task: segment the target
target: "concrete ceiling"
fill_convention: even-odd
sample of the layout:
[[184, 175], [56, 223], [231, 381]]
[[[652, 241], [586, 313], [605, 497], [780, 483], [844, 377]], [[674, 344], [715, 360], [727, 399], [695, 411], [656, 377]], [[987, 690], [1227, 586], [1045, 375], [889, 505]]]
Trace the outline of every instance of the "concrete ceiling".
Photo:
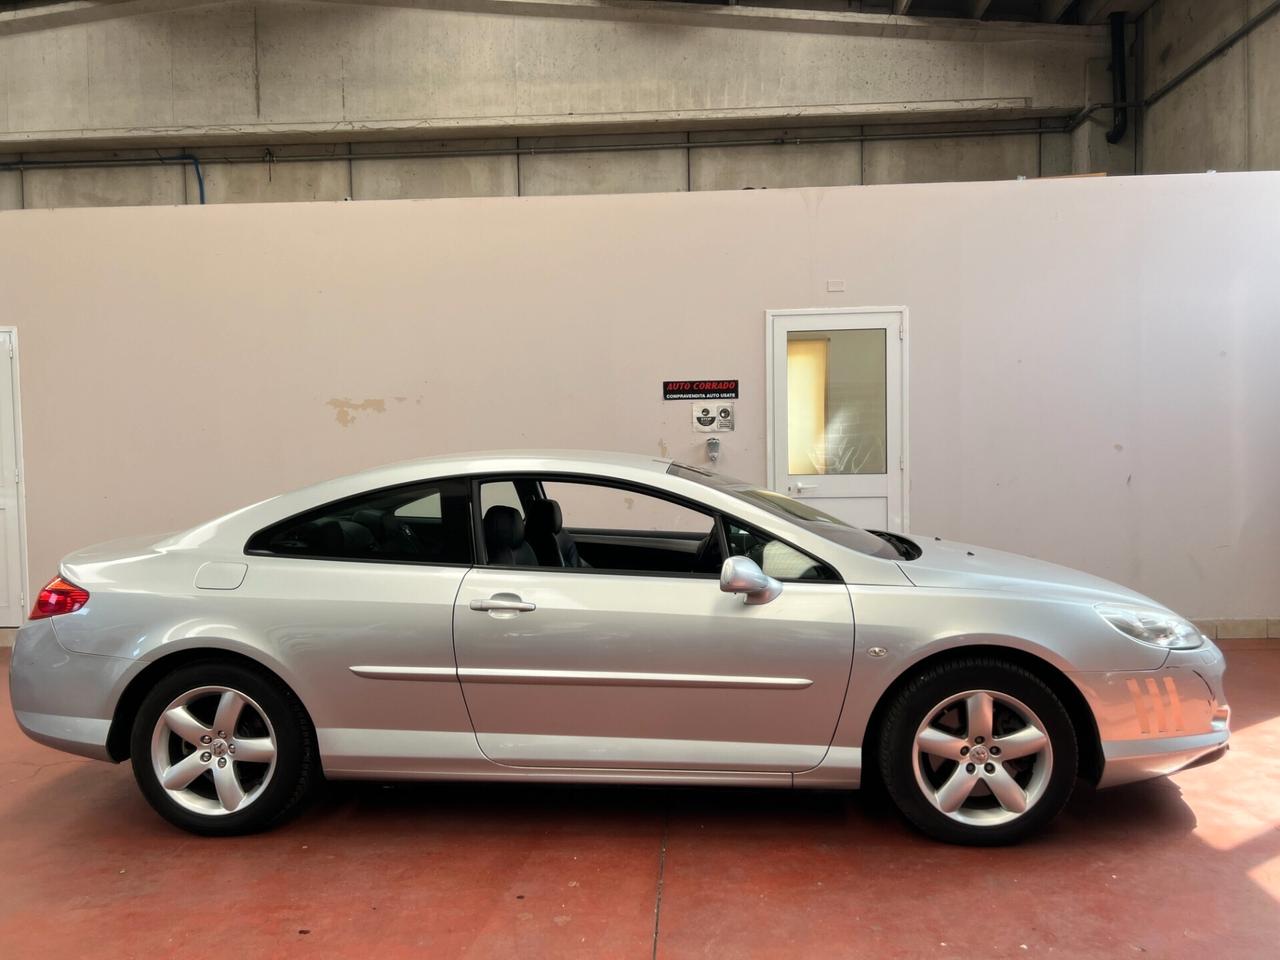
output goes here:
[[[1112, 13], [1123, 12], [1136, 20], [1155, 0], [740, 0], [674, 0], [678, 3], [722, 7], [729, 6], [820, 11], [826, 13], [887, 14], [917, 18], [930, 18], [1035, 22], [1051, 24], [1103, 24]], [[0, 3], [0, 35], [196, 6], [213, 5], [221, 0], [69, 0], [55, 3], [48, 0], [5, 0]], [[502, 8], [536, 7], [537, 3], [486, 3], [482, 0], [473, 6], [485, 8], [484, 12], [507, 12]], [[467, 8], [467, 3], [440, 3], [440, 8]], [[388, 0], [388, 6], [409, 5], [400, 0]], [[673, 0], [655, 0], [669, 5]]]
[[691, 3], [812, 9], [836, 12], [887, 13], [902, 16], [1017, 21], [1074, 24], [1102, 24], [1113, 12], [1125, 12], [1130, 19], [1137, 19], [1155, 0], [682, 0]]
[[[371, 7], [379, 6], [506, 16], [665, 23], [728, 28], [934, 40], [991, 38], [1003, 32], [1023, 40], [1042, 39], [1063, 40], [1073, 34], [1084, 42], [1093, 38], [1070, 28], [1084, 23], [1082, 11], [1100, 24], [1113, 8], [1128, 7], [1137, 13], [1149, 3], [1120, 0], [743, 0], [739, 2], [716, 0], [308, 0], [315, 3]], [[63, 2], [0, 0], [0, 37], [184, 9], [242, 3], [248, 0], [67, 0]]]

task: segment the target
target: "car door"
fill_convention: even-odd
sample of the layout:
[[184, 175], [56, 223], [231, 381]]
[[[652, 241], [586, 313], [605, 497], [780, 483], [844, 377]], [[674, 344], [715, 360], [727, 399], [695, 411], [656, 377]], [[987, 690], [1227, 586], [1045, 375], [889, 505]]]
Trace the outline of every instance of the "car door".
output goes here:
[[[810, 579], [787, 582], [781, 595], [768, 604], [752, 605], [719, 589], [718, 570], [726, 542], [716, 516], [654, 490], [599, 480], [537, 477], [537, 488], [560, 505], [565, 529], [607, 530], [611, 543], [624, 546], [631, 535], [649, 550], [667, 540], [672, 546], [657, 569], [541, 566], [524, 554], [522, 561], [477, 566], [464, 577], [454, 608], [454, 635], [459, 677], [480, 748], [493, 761], [511, 766], [796, 772], [819, 764], [829, 747], [848, 683], [853, 649], [853, 619], [848, 588], [834, 580]], [[498, 502], [481, 487], [477, 503]], [[621, 548], [613, 556], [643, 556]], [[488, 483], [506, 484], [513, 478], [491, 478]]]

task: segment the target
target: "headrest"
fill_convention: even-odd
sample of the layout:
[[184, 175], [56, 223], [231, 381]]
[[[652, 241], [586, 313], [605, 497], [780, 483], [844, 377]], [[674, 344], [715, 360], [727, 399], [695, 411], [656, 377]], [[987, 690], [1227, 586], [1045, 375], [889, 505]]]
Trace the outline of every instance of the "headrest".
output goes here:
[[524, 542], [524, 521], [518, 510], [510, 506], [496, 505], [489, 508], [484, 515], [483, 524], [486, 545], [491, 548], [495, 547], [516, 548]]
[[560, 507], [557, 501], [550, 499], [540, 499], [532, 502], [528, 507], [527, 525], [541, 531], [546, 531], [552, 534], [560, 533], [562, 526], [562, 515]]

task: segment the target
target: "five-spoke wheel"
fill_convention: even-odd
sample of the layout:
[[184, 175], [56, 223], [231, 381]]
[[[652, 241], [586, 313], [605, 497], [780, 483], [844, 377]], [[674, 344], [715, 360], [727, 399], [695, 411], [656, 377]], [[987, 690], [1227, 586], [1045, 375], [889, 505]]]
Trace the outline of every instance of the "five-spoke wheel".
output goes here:
[[1043, 795], [1052, 771], [1052, 749], [1042, 721], [1025, 704], [1003, 693], [987, 690], [968, 691], [939, 703], [917, 730], [914, 772], [918, 787], [938, 810], [959, 822], [981, 826], [1008, 822], [1030, 809]]
[[898, 694], [885, 719], [878, 744], [880, 771], [890, 794], [907, 819], [930, 835], [952, 842], [986, 844], [1014, 842], [1048, 822], [1065, 804], [1076, 777], [1077, 745], [1070, 718], [1061, 701], [1041, 679], [1018, 666], [998, 660], [976, 657], [952, 661], [919, 674]]
[[243, 692], [223, 686], [201, 686], [180, 695], [161, 714], [155, 725], [151, 747], [151, 758], [155, 775], [173, 801], [190, 810], [207, 815], [222, 815], [246, 808], [262, 794], [274, 774], [277, 752], [276, 735], [263, 709]]
[[314, 734], [299, 701], [287, 688], [264, 673], [242, 664], [215, 661], [187, 665], [162, 678], [145, 698], [137, 714], [132, 731], [131, 756], [136, 779], [150, 803], [172, 823], [203, 834], [231, 834], [256, 830], [278, 820], [294, 808], [306, 793], [314, 765]]

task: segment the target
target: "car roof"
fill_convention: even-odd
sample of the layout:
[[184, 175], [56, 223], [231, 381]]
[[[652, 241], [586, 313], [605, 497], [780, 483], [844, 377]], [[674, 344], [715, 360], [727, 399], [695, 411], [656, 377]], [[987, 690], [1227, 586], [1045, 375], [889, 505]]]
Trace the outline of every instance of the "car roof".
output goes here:
[[435, 478], [466, 475], [532, 472], [543, 473], [577, 473], [632, 479], [670, 480], [666, 472], [673, 461], [639, 454], [574, 450], [496, 450], [442, 455], [387, 464], [291, 490], [239, 509], [163, 541], [166, 546], [189, 545], [209, 541], [212, 537], [223, 536], [234, 542], [268, 524], [324, 504], [368, 491]]
[[[496, 470], [527, 469], [547, 470], [550, 462], [577, 469], [585, 467], [618, 467], [664, 473], [672, 463], [672, 459], [625, 452], [569, 449], [501, 449], [440, 455], [402, 461], [377, 467], [351, 475], [348, 479], [366, 478], [375, 483], [381, 474], [399, 473], [406, 468], [421, 468], [437, 475], [457, 470], [463, 472], [491, 472]], [[512, 466], [519, 461], [523, 466]]]

